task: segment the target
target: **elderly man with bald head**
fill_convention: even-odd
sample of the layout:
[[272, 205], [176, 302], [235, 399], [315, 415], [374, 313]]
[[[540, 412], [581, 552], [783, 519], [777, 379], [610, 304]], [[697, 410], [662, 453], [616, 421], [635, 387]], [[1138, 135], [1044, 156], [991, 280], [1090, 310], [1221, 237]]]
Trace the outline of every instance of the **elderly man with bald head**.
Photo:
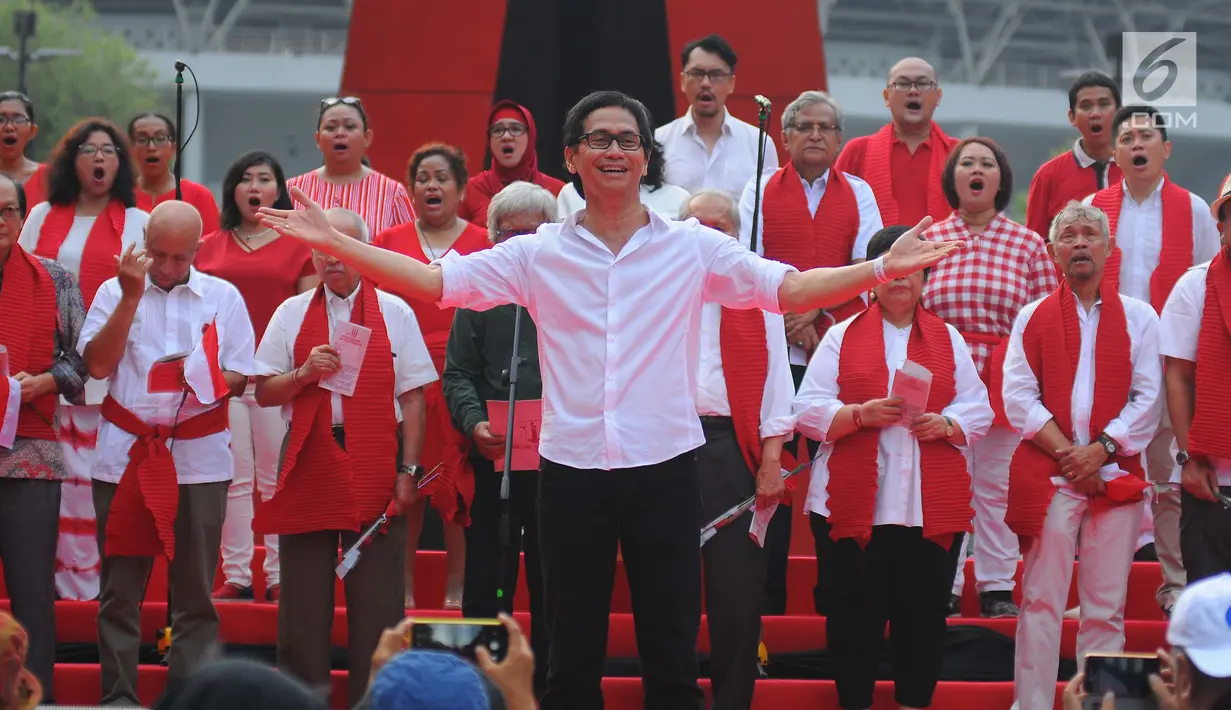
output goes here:
[[938, 222], [948, 217], [952, 210], [947, 203], [941, 184], [943, 168], [950, 152], [957, 141], [947, 136], [932, 119], [942, 95], [935, 68], [923, 59], [908, 57], [898, 62], [890, 71], [883, 98], [893, 120], [873, 135], [851, 139], [838, 158], [834, 168], [863, 179], [872, 187], [884, 226], [914, 225], [928, 215]]
[[[271, 319], [257, 351], [255, 396], [259, 406], [281, 407], [288, 429], [276, 493], [256, 509], [254, 532], [279, 535], [281, 564], [277, 666], [312, 685], [328, 685], [331, 666], [331, 630], [334, 613], [334, 573], [339, 545], [347, 549], [385, 512], [389, 523], [370, 539], [358, 563], [344, 578], [349, 642], [349, 693], [352, 706], [364, 695], [370, 672], [370, 660], [383, 629], [396, 625], [404, 615], [404, 579], [400, 572], [407, 542], [403, 510], [418, 499], [418, 486], [424, 475], [419, 465], [425, 427], [424, 386], [438, 379], [413, 311], [399, 298], [378, 290], [353, 268], [321, 252], [313, 252], [313, 262], [322, 285], [282, 302]], [[327, 212], [330, 225], [343, 234], [367, 243], [368, 229], [356, 213], [337, 207]]]
[[[233, 472], [226, 398], [241, 392], [253, 370], [254, 334], [242, 297], [233, 285], [192, 268], [203, 227], [195, 207], [171, 200], [154, 208], [145, 229], [144, 250], [129, 247], [120, 260], [117, 276], [101, 284], [87, 315], [78, 344], [90, 376], [108, 382], [92, 475], [99, 550], [102, 554], [100, 605], [98, 619], [103, 704], [138, 704], [137, 684], [140, 608], [154, 556], [165, 555], [169, 559], [170, 588], [176, 609], [172, 624], [173, 645], [169, 654], [169, 683], [183, 681], [217, 639], [219, 620], [210, 596], [217, 562], [227, 491]], [[197, 361], [211, 363], [211, 387], [188, 387], [182, 369]]]

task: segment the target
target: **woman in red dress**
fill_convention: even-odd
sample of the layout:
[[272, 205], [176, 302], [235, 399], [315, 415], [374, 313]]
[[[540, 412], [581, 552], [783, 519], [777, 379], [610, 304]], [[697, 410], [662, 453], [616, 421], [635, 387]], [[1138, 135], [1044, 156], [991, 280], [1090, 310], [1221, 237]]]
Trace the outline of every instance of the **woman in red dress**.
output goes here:
[[[144, 113], [136, 116], [128, 123], [128, 134], [132, 147], [137, 172], [135, 193], [138, 208], [149, 213], [157, 204], [175, 199], [175, 180], [172, 171], [177, 139], [176, 127], [168, 117], [155, 113]], [[196, 207], [202, 219], [204, 236], [219, 230], [219, 211], [213, 193], [203, 185], [181, 178], [182, 200]]]
[[[464, 156], [459, 148], [437, 143], [421, 146], [412, 156], [408, 172], [417, 219], [378, 234], [374, 244], [428, 263], [437, 260], [450, 251], [467, 254], [490, 246], [487, 231], [458, 217], [468, 177]], [[474, 493], [473, 474], [467, 463], [467, 440], [454, 428], [439, 380], [426, 388], [426, 431], [421, 464], [428, 472], [442, 462], [441, 475], [429, 488], [432, 502], [443, 520], [448, 566], [445, 609], [460, 609], [464, 574], [464, 526], [469, 523], [469, 506]], [[443, 371], [446, 345], [455, 309], [441, 309], [434, 303], [414, 300], [394, 289], [387, 289], [402, 296], [413, 309], [438, 375]], [[407, 542], [406, 573], [407, 607], [413, 607], [413, 566], [425, 508], [421, 503], [406, 511], [409, 528]]]
[[[269, 153], [254, 151], [242, 154], [228, 170], [223, 181], [221, 228], [203, 239], [194, 264], [198, 270], [231, 282], [243, 296], [258, 343], [276, 309], [283, 301], [301, 292], [315, 288], [319, 281], [311, 260], [311, 250], [299, 241], [280, 237], [275, 231], [261, 227], [256, 211], [259, 207], [292, 208], [284, 173], [279, 163]], [[222, 566], [225, 582], [212, 594], [216, 600], [253, 599], [252, 561], [254, 548], [252, 521], [254, 513], [253, 489], [259, 492], [263, 500], [272, 496], [276, 485], [281, 444], [287, 429], [279, 408], [262, 408], [256, 404], [252, 381], [242, 397], [231, 401], [229, 413], [235, 475], [230, 487], [221, 545]], [[277, 601], [281, 587], [277, 536], [267, 535], [265, 541], [266, 600]]]

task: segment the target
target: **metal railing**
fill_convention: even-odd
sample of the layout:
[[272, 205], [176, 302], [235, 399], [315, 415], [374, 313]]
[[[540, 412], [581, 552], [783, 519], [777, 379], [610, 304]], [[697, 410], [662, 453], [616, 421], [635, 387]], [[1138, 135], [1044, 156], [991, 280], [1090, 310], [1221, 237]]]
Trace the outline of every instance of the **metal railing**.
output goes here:
[[336, 29], [233, 27], [217, 46], [210, 39], [186, 38], [180, 24], [172, 18], [164, 22], [133, 22], [131, 18], [108, 18], [104, 16], [95, 21], [99, 29], [124, 37], [135, 49], [147, 51], [217, 51], [243, 53], [281, 55], [344, 55], [348, 34], [346, 28]]

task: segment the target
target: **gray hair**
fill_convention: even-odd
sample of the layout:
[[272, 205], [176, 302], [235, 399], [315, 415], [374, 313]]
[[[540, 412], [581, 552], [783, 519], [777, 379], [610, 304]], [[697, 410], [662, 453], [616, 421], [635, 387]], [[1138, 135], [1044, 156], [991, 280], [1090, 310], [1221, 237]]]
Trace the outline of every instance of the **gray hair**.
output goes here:
[[703, 197], [714, 197], [723, 201], [727, 208], [732, 220], [733, 229], [739, 234], [741, 225], [738, 204], [730, 192], [717, 188], [705, 188], [692, 193], [682, 204], [679, 215], [679, 220], [684, 221], [692, 216], [691, 206], [696, 199]]
[[833, 112], [838, 129], [842, 129], [844, 122], [844, 113], [837, 101], [826, 92], [817, 90], [809, 90], [803, 92], [786, 107], [782, 114], [781, 120], [784, 132], [792, 127], [799, 113], [810, 105], [821, 104], [829, 106]]
[[500, 221], [515, 214], [526, 213], [540, 217], [546, 222], [554, 222], [558, 210], [556, 198], [546, 189], [536, 184], [524, 181], [515, 181], [502, 189], [493, 197], [488, 207], [487, 228], [490, 240], [495, 241]]
[[1062, 231], [1064, 226], [1081, 219], [1085, 219], [1095, 222], [1101, 229], [1104, 237], [1110, 237], [1109, 221], [1105, 212], [1096, 207], [1085, 205], [1078, 201], [1072, 199], [1053, 219], [1050, 226], [1048, 237], [1048, 243], [1055, 243]]
[[340, 207], [334, 207], [326, 210], [326, 216], [338, 216], [351, 221], [356, 234], [347, 236], [354, 236], [364, 243], [370, 243], [370, 231], [367, 225], [361, 216], [352, 210]]

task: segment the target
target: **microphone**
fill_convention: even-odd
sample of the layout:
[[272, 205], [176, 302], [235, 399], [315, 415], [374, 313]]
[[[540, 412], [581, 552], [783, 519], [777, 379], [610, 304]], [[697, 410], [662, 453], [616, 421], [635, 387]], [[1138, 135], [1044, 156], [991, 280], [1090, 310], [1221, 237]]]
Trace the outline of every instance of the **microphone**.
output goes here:
[[759, 94], [754, 96], [754, 100], [762, 110], [769, 111], [771, 107], [771, 103], [769, 99]]
[[176, 72], [181, 73], [185, 70], [186, 66], [182, 61], [177, 60], [174, 65]]

